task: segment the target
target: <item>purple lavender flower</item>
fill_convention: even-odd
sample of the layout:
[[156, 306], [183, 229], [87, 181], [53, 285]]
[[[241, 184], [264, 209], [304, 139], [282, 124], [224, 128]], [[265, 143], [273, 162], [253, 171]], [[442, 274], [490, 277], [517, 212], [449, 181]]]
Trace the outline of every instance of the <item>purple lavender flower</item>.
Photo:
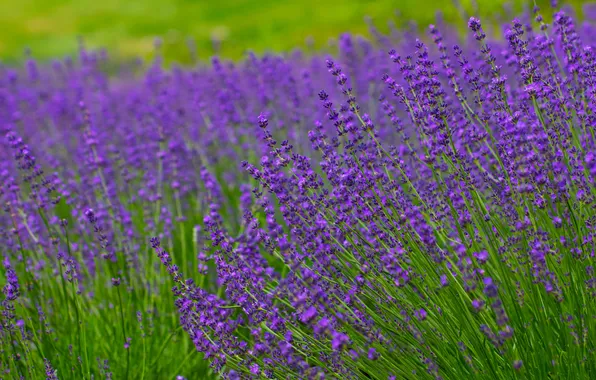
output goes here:
[[489, 256], [487, 251], [485, 250], [482, 251], [474, 253], [474, 257], [477, 259], [480, 264], [484, 264], [488, 259]]
[[489, 277], [487, 277], [483, 279], [484, 286], [484, 290], [485, 295], [492, 298], [497, 297], [498, 292], [497, 291], [497, 287], [494, 283], [493, 279]]
[[422, 309], [419, 309], [414, 312], [414, 315], [418, 320], [423, 321], [426, 319], [428, 314], [427, 314], [426, 310]]
[[371, 347], [368, 351], [367, 356], [369, 360], [377, 360], [379, 356], [376, 350], [376, 349]]

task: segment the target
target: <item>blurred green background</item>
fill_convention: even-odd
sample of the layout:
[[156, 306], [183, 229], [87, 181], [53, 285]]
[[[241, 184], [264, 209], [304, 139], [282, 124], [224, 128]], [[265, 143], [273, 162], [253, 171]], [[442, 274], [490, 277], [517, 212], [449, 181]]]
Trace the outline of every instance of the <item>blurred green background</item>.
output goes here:
[[[358, 34], [368, 35], [364, 16], [370, 16], [374, 24], [382, 31], [388, 31], [388, 22], [393, 21], [398, 27], [409, 20], [414, 20], [422, 27], [434, 22], [437, 11], [441, 11], [446, 20], [457, 25], [465, 25], [463, 16], [473, 14], [485, 18], [502, 16], [506, 2], [494, 0], [460, 0], [459, 4], [449, 0], [340, 0], [336, 1], [310, 0], [279, 1], [275, 0], [151, 0], [141, 1], [107, 0], [0, 0], [0, 59], [5, 62], [22, 59], [25, 47], [29, 47], [36, 58], [46, 59], [73, 53], [77, 48], [77, 36], [82, 36], [89, 47], [106, 47], [110, 55], [123, 58], [152, 55], [154, 37], [162, 37], [165, 57], [170, 61], [189, 62], [191, 55], [187, 47], [189, 37], [193, 39], [199, 57], [204, 59], [216, 53], [228, 58], [239, 58], [248, 49], [256, 52], [273, 51], [287, 51], [293, 48], [307, 46], [306, 40], [311, 37], [314, 49], [325, 47], [330, 39], [346, 31]], [[516, 12], [533, 5], [533, 0], [513, 0], [510, 7]], [[546, 14], [550, 12], [549, 0], [537, 1]], [[565, 1], [577, 8], [582, 2], [577, 0]]]

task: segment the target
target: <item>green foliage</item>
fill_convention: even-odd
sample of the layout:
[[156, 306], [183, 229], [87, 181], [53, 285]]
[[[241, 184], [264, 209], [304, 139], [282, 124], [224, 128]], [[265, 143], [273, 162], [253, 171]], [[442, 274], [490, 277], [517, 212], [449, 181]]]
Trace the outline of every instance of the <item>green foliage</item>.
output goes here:
[[[168, 60], [189, 63], [192, 59], [188, 47], [188, 39], [192, 38], [200, 59], [204, 59], [215, 53], [213, 39], [221, 40], [219, 52], [222, 56], [235, 59], [241, 57], [246, 50], [263, 51], [284, 51], [307, 46], [306, 40], [312, 37], [314, 50], [324, 48], [330, 40], [345, 32], [367, 35], [367, 26], [363, 19], [368, 15], [381, 31], [388, 31], [388, 22], [393, 22], [401, 27], [413, 19], [422, 27], [436, 21], [436, 11], [442, 12], [444, 20], [464, 26], [461, 20], [465, 15], [473, 14], [483, 18], [504, 15], [505, 2], [497, 0], [478, 0], [476, 6], [472, 0], [463, 0], [460, 7], [450, 0], [345, 0], [337, 2], [314, 0], [289, 1], [251, 0], [202, 1], [194, 0], [148, 0], [144, 1], [94, 0], [41, 0], [33, 1], [3, 0], [0, 15], [3, 37], [0, 43], [0, 56], [6, 61], [22, 59], [24, 46], [29, 47], [37, 58], [47, 59], [76, 52], [78, 36], [82, 36], [88, 45], [95, 48], [104, 47], [113, 55], [122, 58], [151, 56], [155, 37], [163, 37], [165, 54]], [[513, 10], [519, 13], [528, 2], [515, 0]], [[537, 1], [541, 7], [548, 11], [548, 1]], [[581, 0], [572, 0], [567, 2], [579, 7]]]

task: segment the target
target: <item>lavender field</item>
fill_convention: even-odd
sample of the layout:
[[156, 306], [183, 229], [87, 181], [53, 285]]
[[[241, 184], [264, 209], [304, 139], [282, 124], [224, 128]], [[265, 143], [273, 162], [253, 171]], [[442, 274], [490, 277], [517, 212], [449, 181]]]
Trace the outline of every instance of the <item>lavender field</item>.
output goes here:
[[0, 379], [540, 379], [596, 379], [596, 45], [595, 8], [587, 7], [580, 22], [568, 8], [541, 11], [537, 8], [501, 26], [470, 17], [465, 36], [457, 26], [439, 22], [419, 34], [408, 28], [386, 35], [371, 28], [372, 40], [347, 34], [339, 36], [337, 53], [248, 54], [241, 62], [215, 58], [192, 67], [165, 66], [157, 48], [156, 59], [145, 64], [112, 61], [108, 53], [80, 47], [78, 56], [46, 63], [29, 60], [21, 66], [0, 65], [0, 254], [1, 258]]

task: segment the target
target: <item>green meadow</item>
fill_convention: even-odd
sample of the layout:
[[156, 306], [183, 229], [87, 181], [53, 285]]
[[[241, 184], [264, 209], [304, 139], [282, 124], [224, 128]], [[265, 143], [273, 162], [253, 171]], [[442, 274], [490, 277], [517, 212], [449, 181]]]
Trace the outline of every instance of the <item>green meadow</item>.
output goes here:
[[[282, 52], [298, 47], [309, 49], [323, 49], [340, 34], [347, 31], [356, 34], [368, 35], [367, 16], [380, 31], [388, 31], [391, 23], [401, 28], [412, 19], [421, 27], [435, 22], [438, 11], [446, 21], [460, 25], [463, 18], [472, 14], [497, 20], [505, 16], [507, 7], [516, 14], [533, 4], [529, 1], [506, 2], [491, 0], [461, 0], [459, 4], [449, 0], [352, 0], [330, 1], [313, 0], [291, 1], [256, 0], [158, 0], [136, 1], [104, 0], [22, 1], [2, 0], [0, 16], [2, 35], [0, 42], [0, 56], [5, 63], [23, 58], [25, 47], [29, 48], [35, 58], [48, 59], [73, 53], [78, 47], [78, 37], [82, 37], [87, 45], [94, 48], [106, 48], [112, 56], [120, 58], [147, 57], [152, 54], [156, 36], [163, 40], [163, 51], [167, 60], [188, 63], [193, 59], [188, 46], [196, 50], [198, 57], [204, 59], [216, 53], [227, 58], [238, 59], [249, 49], [258, 53], [267, 51]], [[574, 0], [566, 2], [579, 10], [582, 1]], [[549, 1], [538, 1], [539, 5], [548, 13]]]

